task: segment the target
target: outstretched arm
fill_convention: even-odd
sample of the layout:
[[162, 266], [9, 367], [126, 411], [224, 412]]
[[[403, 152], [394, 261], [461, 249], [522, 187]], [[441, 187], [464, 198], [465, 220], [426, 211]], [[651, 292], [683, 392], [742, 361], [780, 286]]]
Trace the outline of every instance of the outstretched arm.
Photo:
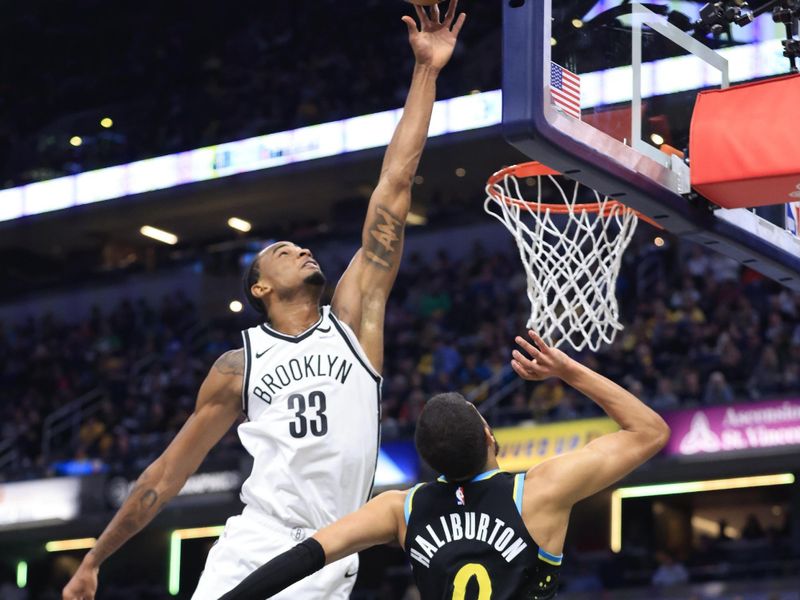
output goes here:
[[402, 117], [387, 149], [378, 183], [371, 197], [362, 234], [362, 245], [338, 284], [332, 303], [334, 312], [353, 329], [373, 366], [380, 372], [383, 359], [383, 321], [386, 301], [396, 278], [402, 253], [405, 224], [411, 201], [411, 187], [425, 144], [436, 94], [436, 82], [439, 72], [449, 61], [465, 17], [463, 13], [455, 20], [457, 0], [452, 0], [444, 19], [440, 19], [439, 6], [434, 6], [429, 16], [423, 7], [415, 6], [421, 25], [420, 31], [411, 16], [402, 17], [409, 30], [409, 39], [417, 61]]
[[78, 570], [63, 591], [63, 600], [92, 600], [96, 592], [99, 567], [106, 559], [149, 523], [170, 499], [177, 495], [187, 480], [197, 469], [210, 450], [232, 426], [241, 413], [241, 396], [244, 365], [242, 349], [224, 353], [215, 363], [200, 389], [194, 411], [175, 438], [161, 455], [140, 476], [133, 490], [99, 538], [93, 549], [85, 556]]
[[533, 468], [528, 475], [552, 502], [568, 510], [577, 502], [611, 485], [654, 456], [668, 441], [670, 432], [668, 426], [659, 415], [623, 388], [567, 356], [557, 349], [549, 347], [534, 332], [529, 333], [535, 345], [518, 336], [516, 341], [530, 358], [515, 350], [512, 368], [522, 377], [529, 380], [538, 380], [556, 376], [593, 400], [621, 427], [621, 431], [599, 437], [579, 450], [556, 457]]
[[238, 585], [223, 596], [219, 600], [248, 600], [252, 598], [268, 598], [335, 561], [375, 545], [403, 539], [404, 533], [403, 506], [407, 492], [393, 491], [381, 494], [361, 508], [331, 525], [320, 530], [310, 539], [271, 560], [251, 574]]

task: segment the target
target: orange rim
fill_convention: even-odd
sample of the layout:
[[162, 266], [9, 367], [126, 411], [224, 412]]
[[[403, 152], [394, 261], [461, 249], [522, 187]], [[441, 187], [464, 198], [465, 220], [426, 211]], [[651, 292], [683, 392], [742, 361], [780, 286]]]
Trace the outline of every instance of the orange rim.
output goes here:
[[[531, 209], [536, 212], [547, 210], [555, 214], [568, 214], [571, 210], [566, 204], [562, 203], [557, 204], [522, 200], [507, 196], [494, 188], [507, 176], [513, 176], [519, 179], [534, 177], [557, 175], [563, 174], [536, 161], [532, 161], [506, 167], [492, 174], [487, 181], [488, 194], [497, 200], [510, 205]], [[576, 205], [575, 210], [598, 213], [605, 218], [619, 207], [634, 212], [638, 218], [658, 228], [663, 229], [660, 225], [645, 215], [616, 200], [608, 200], [604, 203], [596, 202]]]

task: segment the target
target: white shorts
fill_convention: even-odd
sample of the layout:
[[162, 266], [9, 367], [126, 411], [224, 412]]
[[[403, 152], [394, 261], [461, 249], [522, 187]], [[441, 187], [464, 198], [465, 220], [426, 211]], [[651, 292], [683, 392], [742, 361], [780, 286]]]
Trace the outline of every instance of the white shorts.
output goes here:
[[[246, 507], [244, 514], [228, 518], [222, 535], [209, 552], [204, 570], [191, 600], [215, 600], [234, 587], [257, 568], [315, 533], [314, 530], [286, 527]], [[291, 586], [272, 598], [286, 600], [347, 600], [355, 583], [358, 569], [358, 555], [353, 555], [326, 566], [320, 571]]]

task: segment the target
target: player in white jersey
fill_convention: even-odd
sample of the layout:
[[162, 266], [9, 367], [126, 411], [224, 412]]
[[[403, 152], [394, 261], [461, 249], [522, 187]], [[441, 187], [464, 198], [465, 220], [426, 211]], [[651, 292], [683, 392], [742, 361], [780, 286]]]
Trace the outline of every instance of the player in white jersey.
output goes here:
[[[330, 307], [319, 307], [325, 278], [310, 251], [289, 242], [276, 242], [260, 252], [246, 275], [246, 296], [265, 316], [265, 324], [243, 332], [244, 348], [225, 353], [216, 362], [201, 386], [194, 412], [163, 454], [142, 473], [136, 486], [63, 591], [64, 600], [92, 600], [95, 595], [100, 564], [155, 517], [164, 504], [177, 494], [211, 449], [245, 411], [246, 420], [238, 427], [243, 446], [254, 456], [254, 467], [241, 492], [246, 506], [242, 514], [229, 519], [218, 543], [212, 548], [193, 599], [214, 600], [239, 583], [256, 567], [363, 504], [370, 494], [379, 444], [380, 376], [383, 360], [383, 331], [385, 304], [399, 268], [405, 223], [410, 206], [411, 186], [426, 139], [435, 98], [437, 73], [448, 63], [466, 15], [455, 18], [457, 0], [452, 1], [443, 19], [436, 6], [429, 11], [415, 6], [421, 27], [410, 17], [404, 17], [416, 62], [405, 110], [386, 152], [378, 184], [370, 200], [359, 249], [337, 285]], [[280, 598], [307, 599], [347, 599], [355, 581], [358, 561], [350, 559], [334, 564], [283, 592]]]

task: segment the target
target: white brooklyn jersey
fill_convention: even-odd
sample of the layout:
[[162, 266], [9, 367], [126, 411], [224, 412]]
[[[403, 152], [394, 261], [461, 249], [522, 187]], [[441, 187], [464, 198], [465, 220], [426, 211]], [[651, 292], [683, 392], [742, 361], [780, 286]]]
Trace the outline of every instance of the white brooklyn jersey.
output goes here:
[[381, 378], [370, 365], [353, 331], [325, 306], [318, 322], [299, 336], [287, 336], [272, 329], [266, 324], [243, 331], [245, 362], [243, 408], [248, 420], [237, 429], [243, 446], [254, 458], [253, 471], [242, 487], [242, 499], [249, 507], [290, 527], [318, 529], [359, 508], [371, 495], [379, 447]]

